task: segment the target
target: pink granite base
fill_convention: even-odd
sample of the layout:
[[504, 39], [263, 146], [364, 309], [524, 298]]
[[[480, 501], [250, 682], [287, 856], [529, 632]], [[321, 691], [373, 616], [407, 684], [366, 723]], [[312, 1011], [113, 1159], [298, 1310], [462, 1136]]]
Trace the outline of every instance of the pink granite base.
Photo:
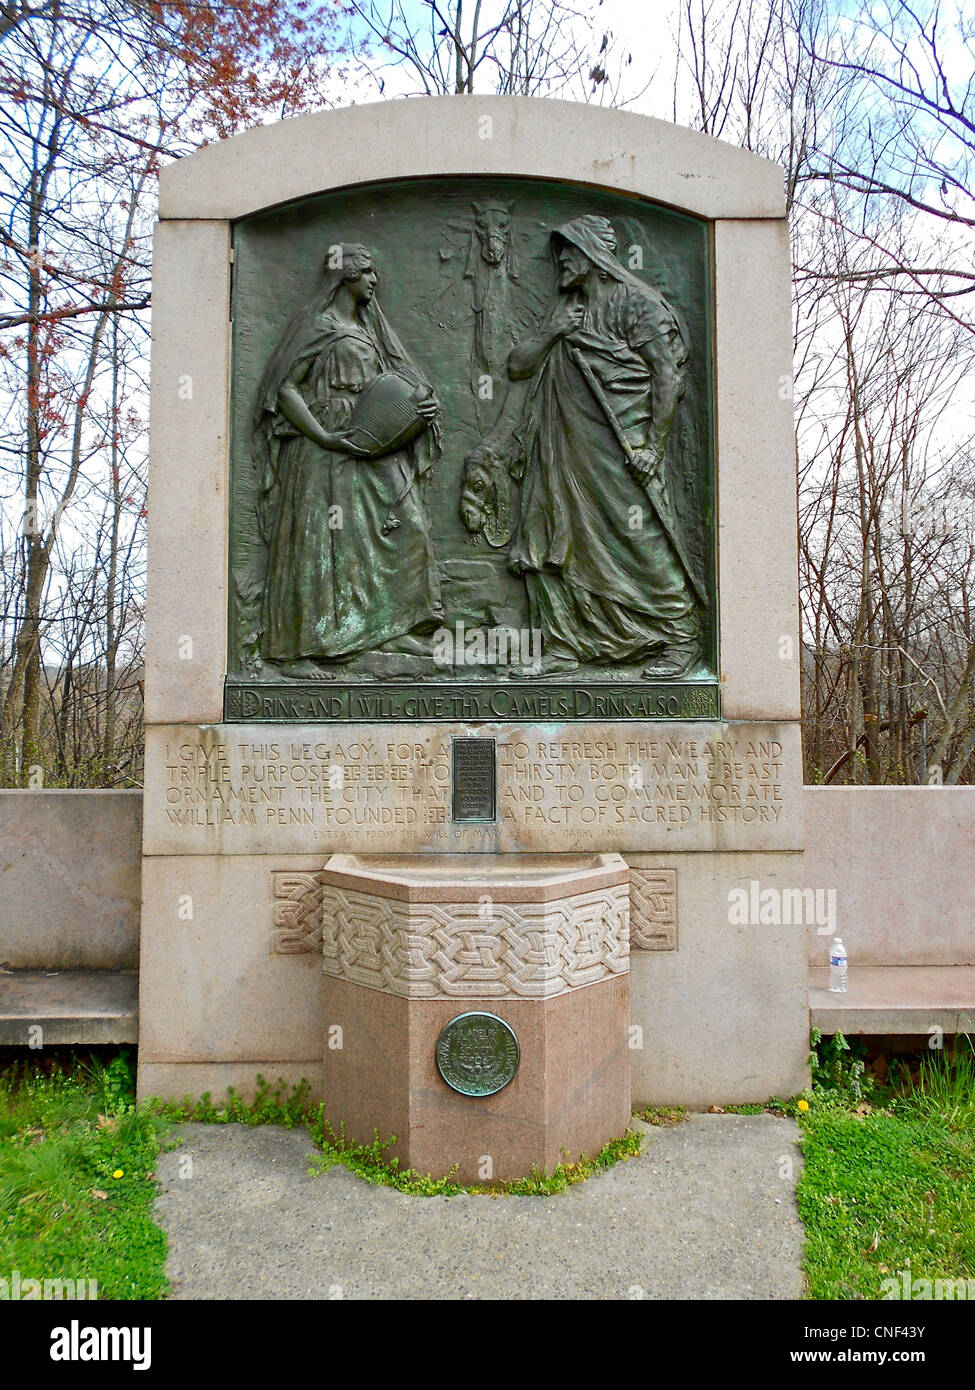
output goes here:
[[[324, 981], [326, 1039], [339, 1040], [334, 1025], [341, 1027], [341, 1047], [325, 1047], [324, 1112], [335, 1126], [344, 1121], [346, 1137], [361, 1142], [397, 1136], [387, 1155], [398, 1157], [402, 1166], [441, 1177], [454, 1169], [458, 1182], [475, 1183], [488, 1180], [486, 1157], [494, 1180], [525, 1177], [535, 1168], [549, 1172], [558, 1162], [598, 1152], [610, 1139], [624, 1133], [630, 1119], [629, 976], [625, 974], [546, 999], [410, 999], [329, 976]], [[435, 1044], [442, 1027], [457, 1014], [486, 1011], [506, 1020], [518, 1038], [522, 1058], [515, 1079], [494, 1097], [472, 1098], [456, 1094], [440, 1077], [435, 1064]]]

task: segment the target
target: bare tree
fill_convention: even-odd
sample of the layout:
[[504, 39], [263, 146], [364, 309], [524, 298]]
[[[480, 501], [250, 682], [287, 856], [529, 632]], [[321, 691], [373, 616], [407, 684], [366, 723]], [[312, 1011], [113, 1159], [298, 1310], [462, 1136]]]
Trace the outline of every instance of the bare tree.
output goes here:
[[[975, 515], [970, 468], [975, 432], [943, 424], [971, 366], [965, 331], [933, 304], [878, 288], [862, 270], [873, 254], [837, 215], [819, 223], [821, 278], [811, 263], [800, 287], [800, 320], [805, 320], [805, 350], [798, 354], [802, 591], [809, 640], [805, 687], [807, 771], [813, 780], [913, 781], [926, 777], [928, 728], [950, 732], [965, 706], [966, 665], [974, 635], [966, 614], [971, 597], [973, 526]], [[947, 706], [957, 691], [952, 717]]]
[[[946, 781], [971, 776], [973, 710], [970, 617], [972, 525], [972, 341], [964, 297], [972, 278], [964, 230], [970, 177], [971, 89], [964, 74], [952, 89], [943, 59], [946, 43], [955, 44], [955, 57], [971, 48], [971, 23], [929, 7], [924, 16], [893, 0], [851, 18], [841, 0], [680, 0], [674, 34], [673, 118], [777, 160], [785, 168], [795, 267], [797, 460], [801, 506], [801, 591], [805, 643], [803, 685], [807, 777], [811, 780], [912, 781], [940, 770]], [[894, 75], [892, 62], [916, 64]]]
[[[620, 100], [624, 74], [632, 64], [632, 55], [618, 51], [610, 30], [599, 22], [600, 0], [425, 0], [421, 7], [400, 0], [352, 0], [347, 9], [359, 23], [350, 33], [350, 48], [382, 95], [392, 74], [410, 73], [419, 94], [469, 94], [480, 91], [522, 95], [571, 97], [615, 103]], [[367, 38], [355, 38], [360, 25]], [[425, 21], [418, 16], [425, 9]]]
[[873, 242], [886, 275], [899, 277], [947, 307], [955, 300], [960, 321], [975, 333], [968, 297], [975, 291], [970, 245], [975, 213], [975, 16], [969, 7], [932, 0], [880, 0], [853, 13], [839, 0], [817, 0], [794, 8], [794, 26], [805, 54], [837, 79], [831, 103], [832, 131], [815, 148], [808, 173], [812, 180], [840, 185], [858, 195], [869, 228], [887, 221], [885, 206], [891, 199], [919, 214], [918, 226], [943, 227], [949, 234], [940, 240], [941, 255], [932, 257], [931, 233], [917, 235], [907, 259], [888, 248], [882, 233]]
[[[3, 551], [5, 605], [0, 654], [0, 782], [23, 781], [33, 763], [48, 767], [44, 704], [70, 695], [80, 665], [103, 662], [107, 704], [98, 734], [106, 767], [114, 758], [117, 720], [112, 710], [125, 614], [133, 600], [125, 567], [140, 553], [145, 467], [144, 435], [125, 424], [145, 407], [150, 229], [160, 157], [189, 151], [204, 137], [232, 133], [267, 114], [319, 103], [334, 29], [335, 8], [298, 1], [283, 12], [268, 0], [242, 0], [236, 4], [146, 4], [141, 0], [61, 0], [56, 4], [7, 3], [0, 10], [0, 289], [5, 307], [0, 317], [0, 405], [5, 423], [0, 456], [0, 500], [19, 530]], [[67, 679], [49, 679], [46, 643], [60, 621], [58, 607], [83, 593], [78, 634], [62, 634]], [[106, 582], [82, 585], [82, 554]], [[107, 479], [106, 508], [92, 517], [93, 500]], [[134, 470], [139, 478], [123, 486], [123, 475]]]
[[[666, 91], [673, 118], [783, 164], [795, 262], [797, 463], [801, 490], [801, 588], [805, 650], [803, 685], [807, 777], [813, 780], [975, 780], [975, 579], [972, 268], [975, 24], [959, 7], [885, 0], [854, 15], [843, 0], [680, 0], [669, 48], [656, 24], [631, 53], [603, 22], [599, 0], [288, 0], [144, 4], [144, 0], [8, 0], [0, 5], [0, 595], [0, 781], [22, 783], [35, 759], [62, 783], [116, 785], [139, 778], [141, 640], [149, 236], [158, 161], [262, 119], [328, 103], [327, 80], [337, 57], [381, 94], [511, 92], [624, 104], [641, 82]], [[340, 14], [349, 28], [346, 53], [336, 35]]]

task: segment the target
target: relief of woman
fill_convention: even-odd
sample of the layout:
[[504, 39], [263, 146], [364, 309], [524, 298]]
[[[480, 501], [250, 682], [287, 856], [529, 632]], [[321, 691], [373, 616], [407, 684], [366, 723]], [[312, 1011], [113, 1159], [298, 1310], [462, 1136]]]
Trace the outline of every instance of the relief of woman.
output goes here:
[[[375, 300], [378, 273], [366, 247], [345, 243], [326, 271], [320, 296], [293, 319], [265, 372], [254, 417], [265, 473], [257, 512], [268, 557], [262, 619], [261, 656], [291, 677], [329, 678], [331, 666], [372, 650], [423, 653], [420, 637], [443, 621], [443, 605], [427, 512], [420, 491], [423, 476], [439, 456], [441, 440], [439, 405]], [[368, 384], [389, 371], [417, 384], [419, 436], [391, 451], [372, 451], [348, 437], [358, 397]]]

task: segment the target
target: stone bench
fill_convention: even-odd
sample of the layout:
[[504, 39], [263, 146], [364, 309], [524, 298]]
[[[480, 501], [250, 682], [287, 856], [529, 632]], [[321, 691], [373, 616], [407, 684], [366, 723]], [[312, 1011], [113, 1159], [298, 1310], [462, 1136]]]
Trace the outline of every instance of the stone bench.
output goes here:
[[[829, 993], [827, 967], [809, 970], [810, 1025], [826, 1035], [831, 1033], [922, 1036], [937, 1026], [947, 1033], [975, 1033], [975, 966], [851, 967], [846, 995]], [[62, 972], [18, 971], [0, 973], [0, 1046], [28, 1046], [30, 1026], [41, 1025], [43, 1045], [136, 1043], [138, 1039], [138, 976], [136, 972], [94, 971]]]
[[[812, 968], [809, 972], [810, 1026], [828, 1033], [921, 1036], [937, 1027], [948, 1033], [975, 1033], [975, 966], [851, 967], [846, 995], [828, 992], [828, 968]], [[138, 1043], [138, 976], [136, 972], [96, 971], [58, 972], [18, 971], [0, 973], [0, 1046], [29, 1046], [31, 1025], [42, 1027], [41, 1045]]]
[[[55, 972], [25, 970], [0, 973], [0, 1045], [42, 1047], [55, 1045], [136, 1043], [138, 1039], [138, 974], [134, 971], [111, 971], [103, 970]], [[39, 1026], [40, 1034], [29, 1031]]]
[[848, 976], [848, 990], [844, 995], [828, 991], [829, 967], [815, 967], [809, 970], [810, 1025], [825, 1035], [841, 1032], [845, 1035], [861, 1034], [922, 1036], [937, 1028], [946, 1033], [975, 1033], [975, 966], [869, 966], [851, 967]]

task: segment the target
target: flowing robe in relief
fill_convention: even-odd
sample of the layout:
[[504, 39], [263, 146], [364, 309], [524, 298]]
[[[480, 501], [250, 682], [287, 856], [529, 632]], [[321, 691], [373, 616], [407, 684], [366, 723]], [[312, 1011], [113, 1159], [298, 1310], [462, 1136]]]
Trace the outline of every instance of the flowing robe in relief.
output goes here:
[[[522, 451], [525, 464], [519, 520], [510, 551], [510, 568], [525, 575], [533, 626], [542, 630], [545, 650], [550, 656], [599, 664], [639, 660], [662, 649], [694, 643], [700, 632], [694, 593], [685, 570], [647, 498], [647, 492], [629, 473], [621, 446], [572, 353], [577, 352], [589, 366], [633, 449], [643, 448], [651, 433], [653, 370], [637, 349], [648, 349], [651, 361], [664, 360], [679, 371], [687, 356], [677, 319], [661, 295], [625, 272], [615, 261], [599, 258], [615, 280], [605, 300], [588, 306], [582, 329], [554, 343], [535, 376], [526, 411]], [[666, 495], [665, 478], [658, 485]]]
[[[278, 408], [276, 399], [264, 403], [270, 428], [270, 462], [261, 511], [269, 554], [263, 611], [263, 654], [275, 663], [309, 659], [346, 660], [402, 635], [443, 620], [443, 608], [429, 521], [420, 493], [420, 480], [398, 503], [416, 469], [423, 473], [433, 460], [429, 441], [422, 437], [409, 446], [371, 461], [320, 447], [288, 422]], [[350, 325], [325, 308], [301, 336], [284, 382], [297, 387], [315, 419], [330, 433], [347, 428], [359, 391], [384, 371], [410, 369], [409, 359], [392, 349], [368, 322]], [[383, 525], [393, 512], [400, 525], [384, 534]]]

